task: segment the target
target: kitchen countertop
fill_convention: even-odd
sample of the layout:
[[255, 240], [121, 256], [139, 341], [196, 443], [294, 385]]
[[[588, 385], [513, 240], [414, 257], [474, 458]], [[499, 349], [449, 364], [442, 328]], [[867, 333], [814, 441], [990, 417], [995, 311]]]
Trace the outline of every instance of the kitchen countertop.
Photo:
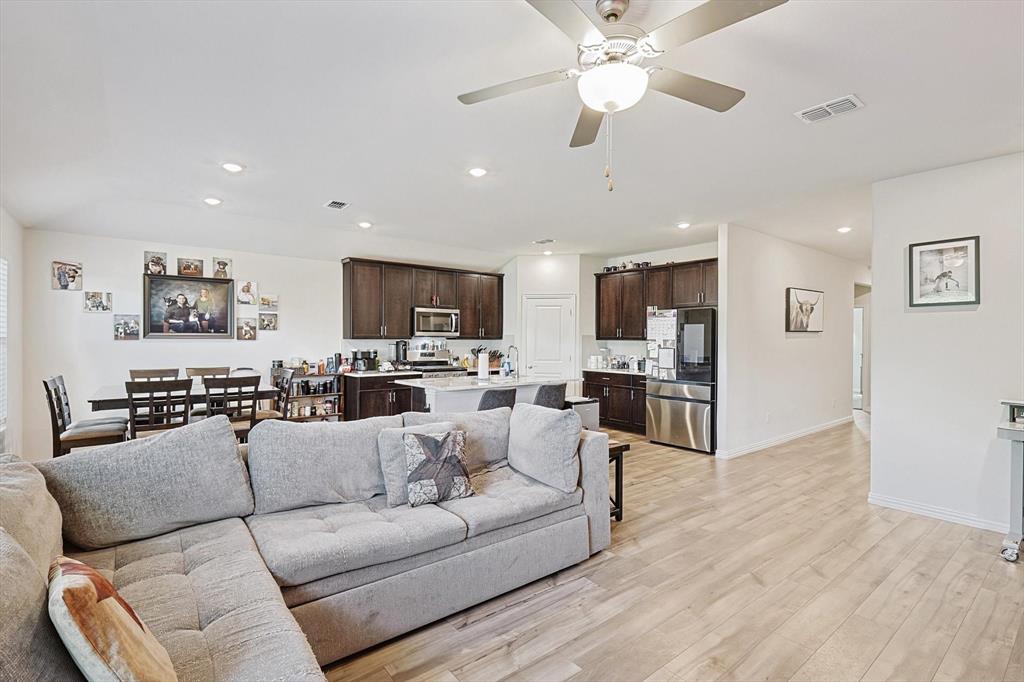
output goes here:
[[477, 391], [492, 388], [511, 388], [515, 387], [565, 383], [576, 379], [555, 379], [536, 377], [492, 377], [486, 381], [474, 376], [466, 376], [464, 377], [425, 379], [408, 379], [395, 381], [397, 384], [429, 390], [450, 392], [457, 391]]
[[645, 372], [640, 370], [618, 369], [600, 369], [586, 368], [582, 370], [586, 372], [607, 373], [624, 374], [640, 376], [644, 376]]
[[345, 376], [350, 376], [363, 378], [387, 376], [421, 376], [423, 372], [414, 370], [397, 370], [388, 372], [378, 371], [366, 371], [356, 372], [356, 371], [345, 373]]

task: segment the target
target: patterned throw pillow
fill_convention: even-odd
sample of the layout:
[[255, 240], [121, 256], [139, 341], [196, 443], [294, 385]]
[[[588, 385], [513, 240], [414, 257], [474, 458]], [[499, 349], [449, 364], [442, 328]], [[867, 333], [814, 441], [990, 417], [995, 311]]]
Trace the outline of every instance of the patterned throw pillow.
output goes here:
[[85, 677], [91, 681], [106, 680], [123, 682], [176, 681], [177, 677], [167, 652], [129, 604], [121, 597], [111, 583], [92, 567], [67, 557], [59, 556], [52, 562], [49, 573], [49, 594], [48, 609], [51, 620], [66, 648]]
[[409, 503], [411, 507], [465, 497], [474, 495], [465, 458], [465, 431], [456, 430], [440, 435], [408, 433], [403, 436], [406, 453], [408, 476], [407, 482]]

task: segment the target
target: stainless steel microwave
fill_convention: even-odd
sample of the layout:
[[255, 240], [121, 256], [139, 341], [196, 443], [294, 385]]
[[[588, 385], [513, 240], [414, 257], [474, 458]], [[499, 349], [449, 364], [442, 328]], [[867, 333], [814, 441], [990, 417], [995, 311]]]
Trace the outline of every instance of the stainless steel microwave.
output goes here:
[[434, 308], [415, 307], [413, 311], [413, 336], [458, 337], [460, 332], [460, 313], [458, 309]]

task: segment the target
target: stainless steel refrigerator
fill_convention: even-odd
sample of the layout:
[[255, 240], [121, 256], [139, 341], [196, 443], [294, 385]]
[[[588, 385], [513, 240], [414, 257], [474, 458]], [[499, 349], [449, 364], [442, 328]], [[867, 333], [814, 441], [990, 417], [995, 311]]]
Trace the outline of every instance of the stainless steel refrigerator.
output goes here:
[[716, 308], [706, 307], [665, 310], [649, 309], [647, 321], [648, 343], [646, 365], [648, 377], [646, 395], [646, 418], [647, 436], [651, 441], [713, 454], [716, 446], [716, 355], [717, 349]]

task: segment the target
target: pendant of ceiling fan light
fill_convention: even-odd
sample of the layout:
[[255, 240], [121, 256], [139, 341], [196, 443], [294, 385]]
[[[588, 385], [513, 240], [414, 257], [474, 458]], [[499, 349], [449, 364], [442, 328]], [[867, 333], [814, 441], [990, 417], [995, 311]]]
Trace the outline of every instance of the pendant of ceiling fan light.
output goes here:
[[599, 65], [582, 73], [577, 80], [578, 91], [581, 99], [586, 106], [594, 110], [606, 113], [624, 111], [638, 103], [647, 90], [649, 77], [647, 70], [635, 65], [621, 62], [612, 62]]

